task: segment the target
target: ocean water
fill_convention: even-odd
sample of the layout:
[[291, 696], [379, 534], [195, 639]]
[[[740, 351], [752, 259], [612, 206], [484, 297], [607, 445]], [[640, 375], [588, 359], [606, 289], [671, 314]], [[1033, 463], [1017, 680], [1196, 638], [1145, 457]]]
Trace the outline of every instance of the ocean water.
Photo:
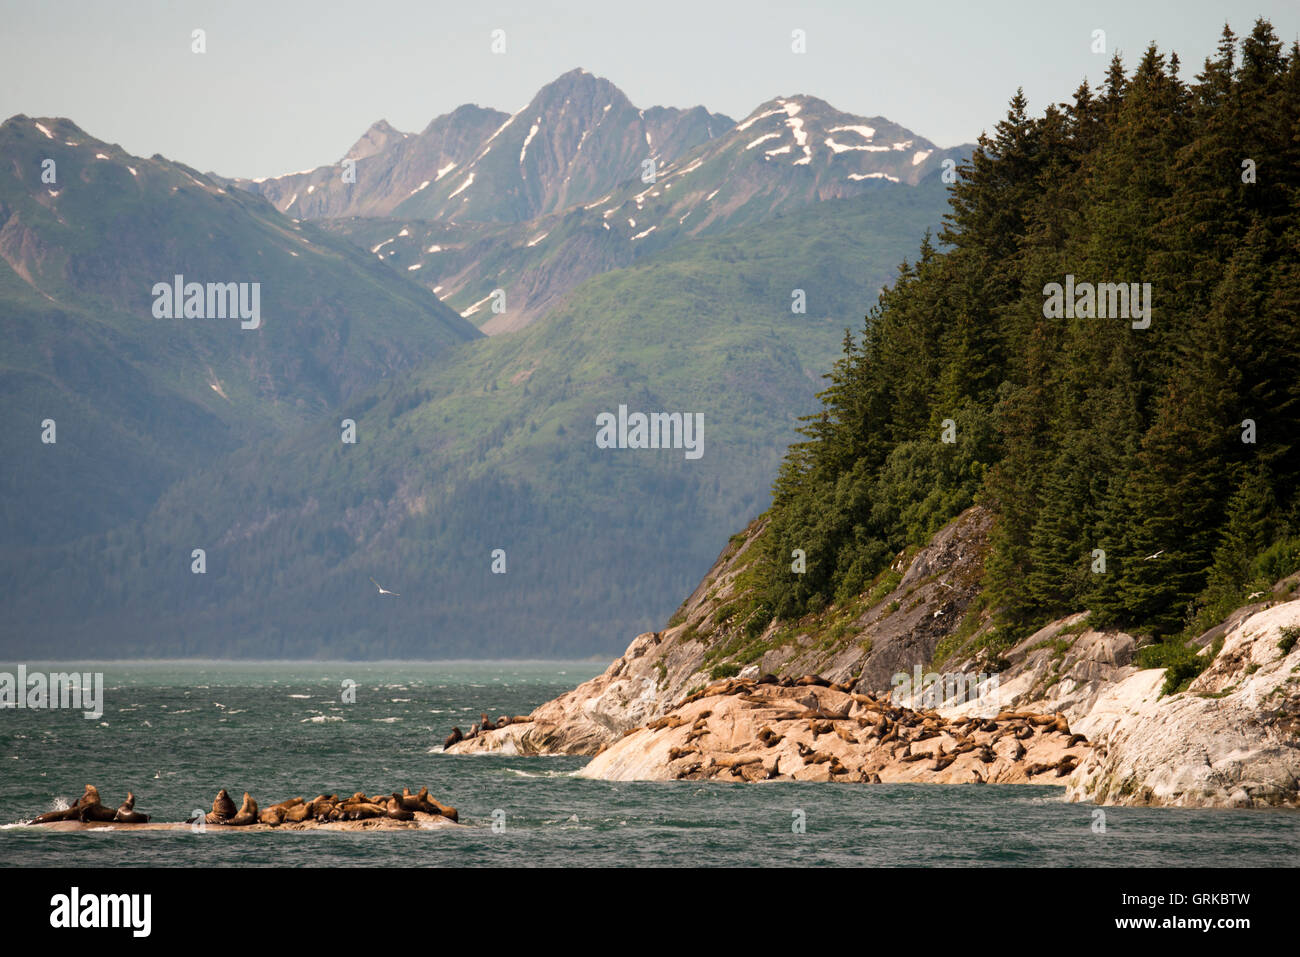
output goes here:
[[[522, 714], [604, 669], [596, 663], [370, 663], [109, 662], [75, 668], [105, 673], [104, 716], [88, 721], [77, 711], [0, 710], [0, 866], [339, 866], [551, 865], [724, 866], [1295, 866], [1300, 860], [1300, 813], [1276, 811], [1105, 808], [1103, 832], [1094, 806], [1065, 803], [1062, 788], [1022, 786], [833, 785], [784, 782], [745, 785], [704, 782], [611, 783], [575, 778], [584, 758], [444, 755], [440, 744], [454, 723], [467, 730], [481, 712]], [[458, 808], [464, 828], [370, 833], [205, 831], [55, 833], [18, 824], [79, 795], [92, 782], [114, 806], [134, 790], [138, 808], [159, 821], [182, 820], [224, 786], [237, 802], [247, 789], [264, 805], [298, 795], [429, 787], [433, 797]], [[356, 702], [342, 703], [343, 681], [355, 681]], [[29, 670], [68, 671], [75, 666], [28, 663]]]

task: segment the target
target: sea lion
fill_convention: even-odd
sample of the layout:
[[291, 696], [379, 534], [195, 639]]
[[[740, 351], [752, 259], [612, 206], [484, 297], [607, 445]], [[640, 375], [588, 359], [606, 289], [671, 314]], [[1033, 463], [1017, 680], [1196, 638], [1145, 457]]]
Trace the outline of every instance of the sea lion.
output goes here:
[[938, 772], [945, 769], [957, 760], [958, 755], [954, 754], [944, 754], [940, 753], [935, 759], [934, 765], [931, 769], [932, 772]]
[[443, 745], [444, 751], [460, 741], [464, 740], [464, 735], [458, 726], [454, 726], [451, 732], [445, 740]]
[[149, 821], [150, 816], [134, 810], [135, 799], [132, 791], [128, 791], [127, 798], [115, 813], [114, 820], [123, 823], [145, 823]]
[[40, 824], [71, 820], [79, 820], [80, 810], [83, 803], [87, 803], [93, 793], [95, 800], [98, 800], [98, 794], [92, 785], [85, 785], [83, 795], [66, 808], [44, 813], [33, 819], [29, 824]]
[[798, 686], [809, 686], [830, 687], [832, 682], [817, 675], [803, 675], [794, 682]]
[[284, 814], [282, 823], [300, 823], [307, 820], [310, 816], [311, 808], [311, 804], [303, 803], [291, 807], [286, 810]]
[[223, 822], [228, 826], [247, 826], [257, 823], [259, 818], [259, 810], [256, 802], [248, 792], [244, 792], [242, 806], [234, 816]]
[[385, 816], [387, 809], [386, 805], [379, 805], [368, 801], [355, 803], [339, 807], [338, 810], [345, 820], [361, 820]]
[[285, 814], [285, 809], [278, 806], [271, 806], [260, 812], [258, 819], [260, 823], [272, 826], [278, 826], [283, 822]]
[[496, 726], [491, 722], [486, 713], [481, 713], [480, 729], [485, 732], [488, 731], [495, 730]]
[[83, 822], [106, 822], [113, 821], [116, 815], [116, 810], [104, 807], [100, 799], [98, 791], [91, 785], [86, 785], [86, 793], [79, 803], [78, 814], [78, 819]]
[[221, 788], [213, 801], [212, 809], [205, 817], [205, 822], [212, 824], [222, 824], [236, 815], [237, 810], [226, 789]]
[[416, 797], [422, 804], [421, 810], [427, 813], [440, 815], [454, 821], [458, 821], [458, 811], [453, 807], [444, 805], [430, 797], [426, 785]]
[[402, 796], [394, 792], [390, 797], [387, 804], [386, 812], [386, 816], [391, 819], [402, 821], [409, 821], [414, 819], [414, 812], [403, 807], [402, 800]]

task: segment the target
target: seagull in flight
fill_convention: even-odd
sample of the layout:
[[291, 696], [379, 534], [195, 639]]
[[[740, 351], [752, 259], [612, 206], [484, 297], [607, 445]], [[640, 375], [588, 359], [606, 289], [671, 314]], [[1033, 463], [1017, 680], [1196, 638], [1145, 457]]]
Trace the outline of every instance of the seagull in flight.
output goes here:
[[1142, 560], [1149, 561], [1157, 558], [1164, 553], [1163, 549], [1147, 556]]
[[385, 589], [372, 577], [370, 577], [370, 581], [374, 584], [378, 590], [381, 597], [401, 597], [399, 593]]

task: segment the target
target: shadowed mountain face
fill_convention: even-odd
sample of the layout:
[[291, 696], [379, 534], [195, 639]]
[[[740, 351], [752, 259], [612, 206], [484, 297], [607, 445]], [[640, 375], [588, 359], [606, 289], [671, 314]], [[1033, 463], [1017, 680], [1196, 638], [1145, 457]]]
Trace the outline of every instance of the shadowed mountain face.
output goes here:
[[[905, 192], [877, 185], [875, 194], [828, 203], [713, 238], [690, 239], [643, 262], [583, 282], [562, 306], [520, 332], [470, 342], [410, 375], [393, 378], [310, 427], [239, 450], [171, 485], [144, 519], [51, 554], [0, 566], [4, 603], [26, 642], [42, 636], [89, 645], [107, 636], [146, 653], [390, 657], [574, 656], [615, 650], [629, 635], [659, 623], [712, 559], [729, 530], [763, 509], [774, 470], [851, 324], [924, 225], [938, 222], [945, 193], [932, 184]], [[703, 455], [691, 460], [682, 449], [607, 449], [596, 445], [596, 416], [624, 405], [631, 411], [702, 414]], [[190, 574], [190, 548], [207, 548], [207, 574]], [[357, 445], [341, 444], [338, 423], [345, 417], [357, 422]], [[808, 312], [791, 312], [792, 288], [808, 291]], [[371, 576], [403, 597], [379, 599]], [[494, 549], [504, 550], [504, 573], [492, 572]], [[118, 556], [112, 565], [90, 560], [103, 553]]]
[[[847, 116], [808, 96], [770, 101], [740, 123], [702, 109], [636, 108], [609, 82], [575, 70], [546, 87], [516, 115], [464, 105], [413, 136], [376, 122], [336, 166], [259, 183], [226, 180], [162, 158], [136, 159], [63, 121], [12, 117], [0, 131], [7, 166], [0, 173], [0, 315], [9, 348], [0, 384], [17, 428], [6, 433], [0, 576], [0, 603], [9, 619], [0, 646], [16, 653], [58, 640], [69, 654], [113, 640], [120, 653], [309, 656], [579, 655], [621, 648], [629, 634], [660, 621], [731, 529], [765, 507], [774, 469], [840, 345], [899, 262], [942, 214], [941, 151], [888, 121]], [[595, 416], [618, 409], [704, 415], [704, 456], [596, 447]], [[185, 282], [258, 285], [260, 320], [158, 317], [155, 287], [168, 288]], [[372, 576], [403, 593], [374, 616]], [[508, 574], [488, 571], [495, 548], [507, 550]], [[357, 444], [339, 441], [344, 419], [355, 422]], [[207, 554], [205, 574], [191, 573], [193, 548]], [[57, 442], [40, 441], [45, 419], [57, 421]], [[55, 161], [56, 180], [41, 182], [44, 160]]]
[[[6, 345], [0, 387], [13, 428], [4, 432], [4, 538], [8, 542], [63, 541], [136, 515], [167, 485], [194, 466], [244, 444], [318, 419], [348, 398], [403, 369], [410, 369], [478, 333], [452, 311], [348, 243], [283, 216], [257, 197], [227, 189], [177, 162], [134, 157], [62, 120], [15, 117], [0, 128], [0, 318]], [[226, 318], [156, 318], [154, 286], [173, 287], [177, 276], [205, 286], [194, 311], [208, 313], [207, 283], [242, 283], [243, 304], [257, 307], [256, 325], [237, 316], [224, 287], [210, 304]], [[41, 421], [55, 420], [54, 444], [40, 442]]]

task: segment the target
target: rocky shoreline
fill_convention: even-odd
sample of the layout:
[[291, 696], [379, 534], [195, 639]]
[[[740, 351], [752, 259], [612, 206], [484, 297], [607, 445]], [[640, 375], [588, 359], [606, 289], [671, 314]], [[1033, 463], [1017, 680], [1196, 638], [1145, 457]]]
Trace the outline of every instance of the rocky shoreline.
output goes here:
[[603, 780], [710, 779], [741, 781], [786, 780], [858, 783], [1059, 783], [1091, 750], [1083, 734], [1072, 734], [1064, 715], [1009, 712], [949, 720], [932, 710], [915, 712], [809, 675], [783, 684], [766, 675], [764, 679], [733, 679], [713, 684], [661, 717], [626, 734], [602, 749], [579, 775]]
[[[1056, 620], [995, 657], [984, 649], [992, 624], [977, 602], [980, 563], [988, 542], [989, 516], [975, 506], [938, 533], [928, 546], [895, 562], [896, 585], [838, 620], [844, 637], [827, 643], [814, 625], [788, 639], [769, 626], [731, 679], [715, 681], [719, 647], [739, 644], [727, 614], [742, 596], [737, 581], [758, 525], [730, 544], [666, 630], [639, 635], [605, 672], [536, 709], [532, 714], [445, 747], [450, 754], [586, 755], [592, 759], [579, 775], [610, 780], [818, 780], [840, 782], [1026, 783], [1064, 786], [1067, 800], [1102, 804], [1300, 808], [1300, 582], [1300, 573], [1278, 582], [1264, 600], [1245, 606], [1195, 641], [1209, 665], [1185, 690], [1164, 695], [1165, 669], [1138, 667], [1135, 635], [1089, 629], [1086, 612]], [[934, 708], [904, 709], [891, 697], [890, 676], [917, 668], [998, 678], [995, 715], [986, 700], [937, 702]]]

